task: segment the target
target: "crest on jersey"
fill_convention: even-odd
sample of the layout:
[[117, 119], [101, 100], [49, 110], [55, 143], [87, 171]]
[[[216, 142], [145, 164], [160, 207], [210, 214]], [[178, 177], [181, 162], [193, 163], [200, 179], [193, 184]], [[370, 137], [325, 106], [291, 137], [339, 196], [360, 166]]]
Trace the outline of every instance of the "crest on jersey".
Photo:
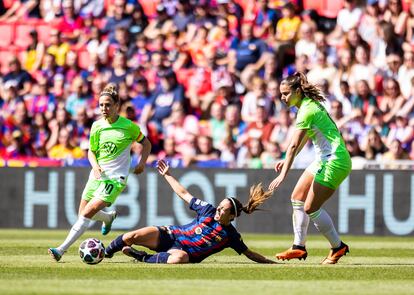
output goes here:
[[116, 153], [117, 149], [116, 145], [114, 143], [110, 142], [106, 142], [103, 144], [103, 148], [108, 154], [112, 155]]
[[202, 229], [199, 227], [198, 226], [195, 230], [195, 233], [199, 235], [202, 234]]

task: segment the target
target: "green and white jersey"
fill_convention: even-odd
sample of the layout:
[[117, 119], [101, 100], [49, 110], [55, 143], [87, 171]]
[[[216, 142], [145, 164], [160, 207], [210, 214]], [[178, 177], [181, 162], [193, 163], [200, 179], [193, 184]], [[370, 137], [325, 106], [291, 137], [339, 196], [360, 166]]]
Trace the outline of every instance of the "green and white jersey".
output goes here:
[[331, 118], [322, 104], [309, 98], [305, 97], [298, 111], [296, 121], [296, 128], [301, 129], [307, 129], [307, 134], [314, 144], [317, 157], [321, 160], [329, 160], [349, 158], [349, 154], [346, 148], [345, 143], [336, 125]]
[[[91, 129], [90, 142], [90, 150], [95, 153], [98, 163], [104, 171], [102, 179], [114, 179], [122, 182], [126, 182], [130, 167], [130, 153], [132, 144], [134, 141], [141, 142], [145, 136], [141, 132], [139, 127], [129, 119], [119, 116], [118, 120], [111, 124], [103, 118], [94, 122]], [[91, 171], [91, 175], [93, 176], [93, 171]]]

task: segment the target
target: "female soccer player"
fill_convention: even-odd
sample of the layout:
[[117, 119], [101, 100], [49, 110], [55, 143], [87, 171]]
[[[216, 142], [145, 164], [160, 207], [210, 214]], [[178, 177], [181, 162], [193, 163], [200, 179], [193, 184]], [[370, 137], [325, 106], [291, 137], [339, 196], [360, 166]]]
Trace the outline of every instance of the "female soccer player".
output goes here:
[[310, 217], [318, 230], [329, 240], [332, 249], [327, 257], [323, 260], [321, 264], [335, 264], [344, 255], [349, 252], [348, 246], [342, 242], [328, 213], [321, 207], [333, 194], [340, 184], [350, 173], [352, 163], [341, 134], [321, 103], [325, 99], [319, 88], [309, 83], [305, 75], [298, 72], [282, 81], [280, 88], [283, 101], [290, 107], [297, 107], [298, 111], [296, 121], [296, 128], [286, 153], [286, 158], [275, 165], [275, 170], [280, 173], [269, 185], [270, 190], [276, 189], [284, 181], [296, 155], [297, 155], [310, 137], [315, 147], [317, 158], [304, 172], [298, 181], [293, 191], [291, 198], [293, 209], [294, 242], [292, 247], [284, 252], [275, 255], [278, 259], [289, 260], [294, 258], [301, 259], [306, 259], [307, 253], [305, 246], [306, 236]]
[[[118, 236], [106, 249], [105, 257], [110, 258], [114, 253], [122, 250], [125, 254], [145, 263], [166, 263], [170, 264], [185, 263], [198, 263], [213, 254], [219, 252], [228, 247], [232, 248], [239, 254], [243, 254], [253, 261], [261, 263], [276, 263], [249, 249], [242, 240], [240, 235], [230, 222], [236, 217], [239, 217], [242, 211], [248, 214], [252, 213], [261, 204], [272, 195], [272, 191], [263, 192], [261, 184], [251, 187], [249, 201], [245, 207], [235, 197], [229, 197], [220, 202], [217, 208], [208, 203], [194, 197], [170, 174], [168, 165], [162, 159], [158, 164], [158, 171], [167, 181], [179, 197], [189, 204], [189, 208], [197, 213], [197, 218], [190, 223], [182, 226], [174, 226], [146, 227]], [[134, 244], [146, 247], [157, 252], [156, 254], [148, 254], [143, 251], [138, 251], [130, 246]]]
[[143, 147], [140, 161], [133, 171], [137, 175], [144, 171], [146, 161], [151, 150], [151, 144], [147, 138], [142, 134], [139, 127], [131, 121], [123, 117], [118, 115], [120, 104], [118, 93], [114, 84], [108, 84], [101, 93], [99, 99], [99, 107], [102, 114], [102, 118], [92, 124], [90, 138], [90, 148], [88, 152], [88, 158], [92, 168], [89, 179], [83, 192], [79, 208], [79, 215], [78, 219], [72, 227], [65, 241], [58, 248], [49, 248], [48, 251], [55, 261], [59, 261], [64, 253], [86, 230], [92, 220], [102, 221], [102, 235], [108, 234], [111, 229], [112, 223], [116, 217], [116, 211], [106, 212], [101, 209], [111, 205], [125, 188], [130, 167], [130, 153], [133, 142], [139, 142]]

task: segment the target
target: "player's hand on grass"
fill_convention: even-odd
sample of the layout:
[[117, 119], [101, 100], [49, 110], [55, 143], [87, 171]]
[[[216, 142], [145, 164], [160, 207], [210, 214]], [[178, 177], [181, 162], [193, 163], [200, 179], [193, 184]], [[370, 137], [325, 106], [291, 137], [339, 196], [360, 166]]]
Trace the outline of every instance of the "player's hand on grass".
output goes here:
[[140, 174], [144, 171], [145, 167], [145, 163], [139, 163], [134, 169], [133, 173], [136, 174]]
[[274, 179], [269, 186], [269, 190], [273, 190], [279, 187], [280, 185], [284, 180], [285, 176], [281, 175], [280, 175]]
[[98, 165], [99, 166], [93, 167], [93, 171], [95, 179], [100, 179], [103, 173], [104, 172], [102, 168]]
[[168, 173], [170, 167], [169, 167], [168, 163], [163, 160], [159, 160], [157, 163], [157, 167], [158, 171], [162, 176], [167, 175], [169, 175], [169, 171]]
[[274, 168], [276, 172], [280, 172], [284, 165], [285, 161], [286, 160], [281, 160], [276, 163]]

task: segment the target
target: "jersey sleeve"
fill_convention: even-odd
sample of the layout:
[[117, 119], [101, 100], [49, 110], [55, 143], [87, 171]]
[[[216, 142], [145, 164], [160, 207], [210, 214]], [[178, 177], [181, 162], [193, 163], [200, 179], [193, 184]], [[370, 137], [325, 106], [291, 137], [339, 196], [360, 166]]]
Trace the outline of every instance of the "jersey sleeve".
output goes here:
[[99, 148], [99, 131], [97, 126], [98, 125], [94, 123], [91, 128], [90, 137], [90, 149], [92, 152], [96, 152]]
[[299, 109], [296, 120], [296, 128], [299, 129], [310, 129], [312, 125], [313, 115], [312, 111], [305, 106], [304, 107], [304, 108]]
[[240, 255], [245, 252], [248, 248], [243, 241], [243, 240], [240, 234], [235, 230], [229, 233], [230, 239], [230, 247], [234, 250]]
[[130, 127], [130, 131], [133, 139], [139, 143], [145, 138], [144, 134], [142, 133], [139, 126], [132, 122], [131, 121]]
[[208, 203], [197, 198], [192, 198], [191, 202], [190, 200], [189, 208], [194, 211], [200, 216], [214, 216], [216, 209], [215, 207]]

